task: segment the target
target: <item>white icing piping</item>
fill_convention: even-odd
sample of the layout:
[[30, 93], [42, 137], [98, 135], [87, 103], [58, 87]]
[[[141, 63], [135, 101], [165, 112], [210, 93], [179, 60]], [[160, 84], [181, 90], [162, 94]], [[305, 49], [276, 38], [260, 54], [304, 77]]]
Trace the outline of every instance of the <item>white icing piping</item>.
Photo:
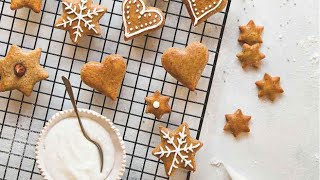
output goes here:
[[190, 8], [195, 19], [194, 24], [195, 25], [197, 25], [199, 20], [205, 16], [209, 13], [213, 11], [219, 7], [223, 0], [219, 0], [219, 3], [211, 9], [202, 14], [201, 16], [197, 17], [192, 7], [192, 3], [191, 0], [188, 0], [188, 2], [190, 6]]
[[125, 28], [125, 37], [129, 38], [131, 37], [139, 34], [149, 30], [154, 29], [161, 25], [163, 21], [163, 17], [162, 14], [155, 10], [146, 10], [146, 8], [144, 2], [141, 0], [131, 0], [133, 1], [139, 1], [142, 5], [142, 10], [140, 11], [140, 15], [145, 13], [152, 12], [159, 14], [160, 20], [157, 24], [143, 28], [133, 33], [128, 32], [127, 22], [125, 16], [126, 18], [124, 11], [125, 13], [125, 8], [128, 1], [130, 1], [130, 0], [126, 0], [124, 4], [123, 2], [123, 20]]
[[153, 104], [153, 108], [158, 109], [160, 106], [160, 102], [158, 101], [154, 101]]

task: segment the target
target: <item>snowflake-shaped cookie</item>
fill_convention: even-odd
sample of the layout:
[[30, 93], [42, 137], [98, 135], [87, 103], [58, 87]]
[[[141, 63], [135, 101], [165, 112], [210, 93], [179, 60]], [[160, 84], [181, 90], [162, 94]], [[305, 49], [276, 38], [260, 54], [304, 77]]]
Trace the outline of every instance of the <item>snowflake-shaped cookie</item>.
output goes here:
[[166, 128], [160, 126], [160, 131], [161, 143], [154, 149], [152, 153], [163, 161], [167, 175], [169, 176], [173, 174], [176, 169], [181, 168], [190, 171], [196, 171], [196, 165], [194, 157], [196, 152], [204, 145], [201, 142], [191, 137], [187, 123], [182, 123], [176, 130], [172, 132]]
[[61, 18], [56, 22], [55, 27], [68, 31], [69, 31], [71, 40], [75, 43], [79, 42], [83, 36], [88, 35], [101, 35], [101, 30], [99, 25], [99, 21], [106, 12], [107, 10], [105, 7], [98, 5], [93, 4], [93, 0], [62, 0], [63, 8], [63, 13]]

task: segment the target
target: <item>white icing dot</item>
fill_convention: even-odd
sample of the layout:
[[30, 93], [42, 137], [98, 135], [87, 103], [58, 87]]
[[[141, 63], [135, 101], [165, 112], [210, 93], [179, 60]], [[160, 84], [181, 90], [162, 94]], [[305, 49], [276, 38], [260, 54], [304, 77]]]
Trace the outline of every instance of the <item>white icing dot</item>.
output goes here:
[[214, 6], [216, 3], [217, 2], [213, 2]]
[[147, 17], [147, 14], [144, 14], [144, 17]]
[[154, 101], [153, 103], [153, 107], [156, 109], [157, 109], [161, 106], [160, 105], [159, 101]]
[[137, 8], [141, 7], [140, 6], [140, 4], [137, 4]]
[[202, 13], [204, 13], [204, 10], [201, 10]]
[[125, 7], [128, 9], [131, 7], [129, 6]]
[[193, 6], [196, 6], [196, 4], [193, 4]]
[[149, 23], [145, 23], [145, 26], [149, 25], [147, 24]]
[[195, 8], [194, 10], [197, 11], [199, 9]]
[[139, 20], [141, 17], [141, 15], [139, 15], [138, 18]]
[[131, 23], [132, 22], [128, 22], [129, 26]]
[[130, 19], [130, 16], [127, 16], [127, 19]]
[[133, 3], [131, 2], [133, 1], [129, 1], [129, 4]]
[[213, 6], [210, 4], [209, 7], [210, 8]]
[[144, 27], [142, 23], [140, 26], [142, 29]]
[[196, 0], [192, 0], [193, 4], [195, 1]]
[[155, 15], [155, 18], [159, 17], [157, 16], [159, 15]]
[[137, 9], [136, 12], [139, 12], [139, 9]]
[[137, 27], [136, 25], [135, 29], [139, 29], [138, 25]]
[[153, 22], [156, 23], [156, 20], [154, 18]]
[[149, 23], [151, 26], [152, 22], [152, 21], [150, 21]]
[[148, 16], [151, 17], [151, 13], [148, 13]]
[[133, 0], [133, 3], [136, 3], [136, 0]]
[[134, 30], [132, 29], [134, 28], [130, 28], [130, 31]]
[[196, 12], [196, 15], [199, 15], [199, 12]]
[[131, 12], [127, 11], [125, 12], [128, 14]]
[[207, 8], [209, 7], [205, 7], [205, 10], [209, 9]]

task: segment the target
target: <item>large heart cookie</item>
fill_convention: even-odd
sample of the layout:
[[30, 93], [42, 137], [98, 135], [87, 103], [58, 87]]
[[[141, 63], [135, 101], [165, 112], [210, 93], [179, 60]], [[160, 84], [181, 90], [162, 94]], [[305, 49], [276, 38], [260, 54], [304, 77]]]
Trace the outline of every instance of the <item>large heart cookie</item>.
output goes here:
[[123, 58], [119, 55], [108, 55], [102, 63], [94, 62], [90, 62], [86, 64], [82, 67], [81, 74], [81, 78], [84, 83], [102, 93], [113, 100], [116, 100], [118, 94], [120, 89], [123, 78], [125, 74], [126, 68], [126, 64]]
[[184, 49], [172, 48], [167, 49], [164, 53], [162, 57], [162, 65], [167, 72], [188, 88], [193, 91], [196, 89], [197, 84], [206, 65], [208, 61], [209, 55], [208, 50], [206, 46], [200, 43], [193, 43], [189, 45]]
[[138, 36], [146, 34], [150, 32], [161, 28], [164, 24], [165, 19], [163, 14], [161, 10], [157, 8], [151, 7], [146, 7], [145, 2], [142, 0], [124, 0], [122, 9], [123, 11], [123, 19], [125, 32], [124, 37], [126, 41], [134, 38]]
[[183, 0], [183, 1], [186, 6], [190, 16], [191, 16], [194, 26], [196, 26], [201, 23], [205, 21], [207, 19], [212, 15], [223, 10], [226, 5], [228, 0]]

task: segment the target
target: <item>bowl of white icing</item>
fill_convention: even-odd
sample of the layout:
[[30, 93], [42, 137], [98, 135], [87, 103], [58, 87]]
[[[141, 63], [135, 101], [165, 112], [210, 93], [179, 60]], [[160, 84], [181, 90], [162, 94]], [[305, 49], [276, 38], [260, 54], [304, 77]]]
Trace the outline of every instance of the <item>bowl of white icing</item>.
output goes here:
[[99, 153], [95, 145], [90, 142], [83, 136], [75, 114], [73, 110], [68, 110], [59, 112], [52, 117], [41, 132], [36, 148], [36, 159], [38, 167], [44, 179], [51, 180], [110, 180], [121, 179], [125, 169], [125, 164], [126, 156], [124, 143], [118, 130], [109, 119], [93, 111], [84, 109], [79, 109], [79, 113], [85, 130], [91, 139], [99, 143], [102, 149], [104, 157], [103, 159], [104, 163], [102, 172], [100, 172], [100, 158]]

